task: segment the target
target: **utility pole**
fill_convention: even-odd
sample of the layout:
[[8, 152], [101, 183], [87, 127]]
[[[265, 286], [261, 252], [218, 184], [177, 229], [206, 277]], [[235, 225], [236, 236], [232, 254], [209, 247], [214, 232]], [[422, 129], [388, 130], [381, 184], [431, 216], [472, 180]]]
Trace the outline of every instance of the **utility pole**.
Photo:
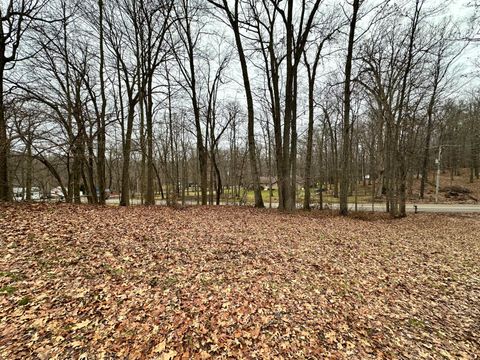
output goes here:
[[438, 203], [438, 196], [440, 188], [440, 180], [441, 166], [441, 162], [442, 148], [445, 147], [456, 147], [461, 145], [454, 144], [448, 145], [449, 144], [445, 145], [439, 145], [438, 150], [438, 156], [436, 160], [435, 158], [435, 163], [437, 166], [436, 182], [435, 199], [435, 203]]
[[440, 185], [440, 179], [441, 165], [441, 161], [442, 145], [440, 145], [439, 148], [438, 152], [438, 156], [436, 160], [435, 161], [437, 166], [436, 183], [435, 199], [435, 203], [438, 203], [438, 196]]

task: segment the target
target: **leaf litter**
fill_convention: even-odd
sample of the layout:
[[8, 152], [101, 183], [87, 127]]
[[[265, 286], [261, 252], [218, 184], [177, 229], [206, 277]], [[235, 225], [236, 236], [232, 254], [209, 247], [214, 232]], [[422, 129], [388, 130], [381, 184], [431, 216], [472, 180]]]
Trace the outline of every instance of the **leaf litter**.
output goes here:
[[234, 207], [191, 207], [180, 209], [161, 207], [134, 207], [126, 208], [38, 204], [0, 206], [0, 358], [5, 359], [186, 359], [235, 358], [239, 359], [300, 358], [359, 359], [378, 358], [401, 359], [477, 359], [480, 353], [480, 217], [476, 215], [458, 216], [421, 214], [398, 220], [381, 217], [342, 218], [313, 212], [287, 214], [276, 211]]

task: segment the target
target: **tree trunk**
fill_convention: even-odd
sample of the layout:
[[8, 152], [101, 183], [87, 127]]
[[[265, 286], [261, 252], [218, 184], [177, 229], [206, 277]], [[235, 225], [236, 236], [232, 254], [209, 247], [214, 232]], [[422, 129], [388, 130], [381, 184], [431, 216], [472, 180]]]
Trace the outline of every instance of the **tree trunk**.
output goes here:
[[26, 148], [26, 185], [25, 183], [26, 189], [26, 201], [31, 201], [32, 199], [32, 170], [33, 172], [32, 164], [33, 160], [32, 156], [31, 137], [31, 136], [29, 132]]
[[82, 166], [82, 162], [81, 160], [83, 156], [80, 151], [78, 145], [76, 145], [74, 151], [73, 166], [72, 172], [73, 176], [72, 189], [73, 200], [75, 204], [79, 204], [81, 203], [80, 192], [80, 186]]
[[303, 206], [305, 210], [310, 210], [311, 194], [311, 175], [313, 143], [313, 136], [314, 114], [314, 82], [309, 80], [309, 90], [308, 119], [307, 142], [306, 155], [304, 187], [304, 202]]
[[127, 130], [125, 135], [125, 139], [123, 147], [123, 159], [122, 168], [121, 189], [120, 206], [128, 206], [130, 203], [130, 175], [129, 170], [130, 164], [131, 140], [133, 129], [134, 114], [135, 108], [135, 104], [130, 101], [127, 118]]
[[106, 175], [106, 121], [105, 121], [107, 101], [106, 100], [104, 73], [104, 40], [103, 17], [103, 0], [98, 0], [99, 16], [99, 48], [100, 54], [99, 74], [100, 82], [101, 104], [100, 118], [98, 119], [97, 150], [97, 170], [98, 190], [99, 194], [98, 201], [99, 205], [105, 205]]
[[351, 76], [353, 56], [353, 51], [358, 10], [360, 6], [360, 0], [353, 0], [353, 12], [350, 24], [348, 47], [345, 68], [344, 105], [342, 133], [342, 148], [341, 167], [340, 190], [340, 215], [348, 215], [348, 192], [351, 148], [350, 144], [351, 138], [350, 110], [351, 104]]
[[[140, 124], [139, 125], [139, 142], [141, 154], [140, 165], [140, 201], [142, 205], [145, 203], [146, 184], [146, 166], [147, 154], [145, 140], [145, 98], [144, 91], [140, 89], [139, 111]], [[138, 83], [139, 88], [141, 89], [140, 74], [139, 70], [139, 78]], [[138, 62], [138, 67], [140, 68], [139, 60]]]
[[6, 120], [4, 98], [4, 64], [0, 62], [0, 201], [11, 201], [11, 195], [9, 189], [8, 166], [9, 143], [7, 137]]
[[146, 111], [147, 148], [147, 153], [146, 160], [147, 158], [146, 179], [146, 190], [145, 205], [155, 205], [154, 184], [153, 154], [153, 107], [152, 80], [153, 79], [149, 78], [146, 98], [147, 102]]
[[424, 200], [425, 187], [428, 175], [428, 168], [429, 158], [430, 146], [432, 127], [432, 115], [431, 111], [428, 111], [427, 129], [424, 152], [423, 160], [422, 165], [420, 191], [420, 198]]
[[[259, 175], [257, 160], [255, 141], [254, 120], [255, 122], [253, 100], [247, 64], [240, 33], [238, 19], [239, 18], [230, 20], [234, 32], [235, 40], [239, 57], [247, 102], [247, 121], [248, 143], [250, 166], [254, 192], [255, 202], [255, 207], [260, 208], [264, 208], [264, 204], [262, 196]], [[236, 1], [236, 6], [238, 6], [238, 1]]]
[[296, 70], [294, 70], [293, 88], [292, 103], [291, 133], [290, 161], [289, 159], [291, 178], [291, 190], [290, 196], [292, 205], [292, 209], [296, 209], [297, 191], [297, 141], [298, 139], [297, 128], [297, 77]]
[[90, 203], [94, 204], [98, 204], [98, 200], [97, 191], [95, 186], [94, 175], [94, 155], [92, 139], [87, 139], [88, 143], [88, 161], [86, 161], [87, 169], [87, 177], [90, 195], [89, 200]]

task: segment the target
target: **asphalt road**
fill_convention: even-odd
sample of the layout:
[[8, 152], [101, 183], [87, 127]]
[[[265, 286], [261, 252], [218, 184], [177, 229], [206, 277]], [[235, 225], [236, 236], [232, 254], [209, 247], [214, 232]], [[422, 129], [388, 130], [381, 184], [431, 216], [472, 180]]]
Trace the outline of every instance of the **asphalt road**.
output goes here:
[[[416, 204], [418, 213], [426, 212], [431, 213], [480, 213], [480, 205], [468, 204]], [[358, 204], [357, 209], [360, 211], [372, 211], [372, 204]], [[385, 204], [374, 204], [374, 211], [386, 211]], [[415, 212], [415, 204], [407, 204], [406, 208], [407, 212]], [[349, 204], [349, 209], [354, 211], [355, 205], [353, 204]], [[339, 205], [334, 203], [332, 206], [333, 209], [338, 209]]]
[[[420, 203], [422, 204], [416, 204], [418, 213], [480, 213], [480, 204], [426, 204]], [[372, 204], [363, 203], [357, 205], [357, 211], [372, 211]], [[373, 208], [375, 212], [386, 212], [385, 204], [381, 203], [375, 203]], [[325, 204], [325, 208], [329, 208], [335, 210], [339, 209], [339, 204]], [[407, 204], [407, 212], [415, 213], [415, 204]], [[119, 199], [109, 199], [106, 204], [113, 205], [118, 205]], [[131, 205], [141, 205], [140, 199], [131, 199], [130, 201]], [[162, 200], [157, 200], [156, 205], [164, 205], [167, 203]], [[355, 211], [355, 205], [352, 203], [348, 205], [351, 211]], [[187, 202], [187, 205], [196, 205], [196, 201], [191, 202]], [[278, 207], [278, 203], [272, 203], [272, 208]], [[265, 203], [266, 207], [268, 207], [269, 203]], [[220, 205], [227, 205], [225, 202]]]

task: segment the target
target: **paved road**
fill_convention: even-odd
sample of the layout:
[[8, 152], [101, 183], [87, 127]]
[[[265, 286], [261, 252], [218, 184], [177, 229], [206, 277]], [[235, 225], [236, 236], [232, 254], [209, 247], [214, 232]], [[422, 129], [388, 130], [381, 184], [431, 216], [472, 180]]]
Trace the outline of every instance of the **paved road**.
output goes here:
[[[477, 205], [473, 204], [417, 204], [417, 211], [420, 213], [472, 213], [480, 213], [480, 204]], [[357, 211], [372, 211], [372, 204], [357, 204]], [[375, 212], [385, 212], [385, 204], [381, 203], [376, 203], [373, 208]], [[339, 204], [325, 204], [325, 208], [329, 208], [335, 210], [339, 209]], [[118, 199], [109, 199], [106, 204], [113, 205], [118, 205]], [[407, 212], [415, 212], [414, 204], [407, 204]], [[131, 199], [131, 205], [140, 205], [140, 199]], [[167, 203], [162, 200], [157, 200], [156, 205], [164, 205]], [[353, 204], [349, 204], [349, 208], [351, 211], [355, 210], [355, 205]], [[196, 200], [191, 202], [187, 202], [187, 205], [197, 205]], [[278, 203], [272, 203], [272, 208], [278, 207]], [[220, 205], [227, 205], [225, 202]], [[269, 206], [267, 202], [266, 206]]]
[[[480, 213], [480, 205], [468, 204], [417, 204], [417, 210], [420, 214], [422, 212], [437, 213]], [[372, 211], [372, 204], [358, 204], [358, 211]], [[375, 204], [374, 211], [386, 211], [385, 204]], [[407, 212], [415, 212], [415, 204], [407, 204], [406, 208]], [[338, 209], [339, 205], [334, 203], [332, 206], [333, 209]], [[354, 210], [355, 208], [354, 204], [349, 204], [349, 209]]]

